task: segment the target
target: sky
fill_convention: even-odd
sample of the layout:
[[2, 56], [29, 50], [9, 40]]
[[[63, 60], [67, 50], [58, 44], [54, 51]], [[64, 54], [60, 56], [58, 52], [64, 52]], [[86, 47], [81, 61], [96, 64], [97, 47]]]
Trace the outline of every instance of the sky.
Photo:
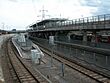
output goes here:
[[51, 18], [64, 18], [73, 19], [85, 17], [100, 15], [105, 14], [109, 14], [110, 12], [110, 0], [0, 0], [0, 29], [9, 30], [15, 29], [19, 30], [23, 30], [27, 29], [28, 26], [32, 24], [37, 22], [43, 18], [41, 17], [42, 13], [41, 11], [44, 7], [45, 13], [45, 17], [46, 19]]

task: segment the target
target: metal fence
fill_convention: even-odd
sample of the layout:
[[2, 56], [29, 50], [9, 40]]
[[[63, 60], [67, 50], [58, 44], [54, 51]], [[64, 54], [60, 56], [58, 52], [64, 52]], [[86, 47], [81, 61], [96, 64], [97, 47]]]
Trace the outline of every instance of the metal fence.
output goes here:
[[87, 62], [91, 64], [93, 64], [99, 66], [103, 68], [105, 68], [109, 70], [110, 70], [110, 65], [109, 67], [110, 63], [110, 56], [108, 56], [106, 55], [93, 52], [87, 51], [81, 49], [75, 48], [71, 46], [67, 45], [69, 46], [62, 44], [62, 45], [57, 43], [57, 47], [56, 45], [57, 49], [54, 49], [62, 52], [63, 52], [64, 55], [69, 58], [74, 58], [74, 57]]
[[[82, 49], [75, 47], [70, 44], [66, 44], [62, 42], [63, 43], [60, 42], [59, 44], [59, 41], [55, 41], [54, 50], [55, 51], [59, 51], [60, 52], [65, 56], [71, 59], [75, 59], [76, 58], [80, 60], [84, 61], [92, 65], [95, 65], [99, 67], [104, 68], [109, 71], [110, 71], [110, 56], [108, 56], [108, 55], [95, 52], [89, 51], [91, 50], [87, 51], [87, 49]], [[35, 40], [42, 45], [47, 48], [51, 50], [52, 48], [50, 44], [49, 46], [49, 41], [47, 39], [35, 38], [33, 39]]]
[[19, 42], [18, 39], [15, 39], [16, 42], [19, 46], [24, 47], [32, 47], [32, 41], [28, 39], [27, 38], [25, 42]]
[[92, 42], [89, 41], [85, 42], [81, 40], [72, 39], [68, 39], [68, 37], [66, 36], [58, 36], [60, 37], [55, 37], [55, 41], [60, 41], [69, 43], [73, 43], [76, 44], [89, 46], [94, 47], [108, 49], [110, 49], [110, 44], [109, 43], [105, 43], [99, 42], [98, 43]]

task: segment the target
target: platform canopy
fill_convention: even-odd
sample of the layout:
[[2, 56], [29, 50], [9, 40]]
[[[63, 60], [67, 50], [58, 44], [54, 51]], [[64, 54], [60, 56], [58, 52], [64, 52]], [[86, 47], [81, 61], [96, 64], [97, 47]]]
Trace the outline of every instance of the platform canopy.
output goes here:
[[60, 22], [68, 20], [64, 18], [52, 18], [50, 19], [46, 19], [36, 23], [30, 26], [31, 27], [41, 26], [47, 24], [45, 23], [54, 22], [58, 22], [59, 21]]
[[30, 27], [36, 27], [36, 24], [34, 24], [28, 27], [32, 28]]
[[60, 22], [68, 20], [63, 18], [62, 19], [60, 18], [52, 18], [50, 19], [46, 19], [41, 21], [37, 23], [38, 26], [45, 25], [47, 23], [52, 22], [56, 22], [60, 21]]

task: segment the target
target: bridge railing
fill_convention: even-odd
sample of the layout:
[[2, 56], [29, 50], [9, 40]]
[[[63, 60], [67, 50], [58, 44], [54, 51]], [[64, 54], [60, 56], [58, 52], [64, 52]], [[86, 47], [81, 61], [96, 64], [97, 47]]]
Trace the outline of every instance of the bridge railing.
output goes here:
[[97, 29], [110, 28], [109, 25], [110, 27], [110, 14], [105, 14], [107, 15], [101, 15], [88, 17], [82, 18], [71, 20], [62, 21], [54, 22], [55, 23], [51, 22], [53, 23], [48, 23], [45, 25], [40, 26], [36, 27], [37, 29], [35, 30], [45, 29], [58, 28], [62, 28], [69, 27], [67, 28], [72, 27], [75, 29], [77, 29], [78, 26], [78, 29]]

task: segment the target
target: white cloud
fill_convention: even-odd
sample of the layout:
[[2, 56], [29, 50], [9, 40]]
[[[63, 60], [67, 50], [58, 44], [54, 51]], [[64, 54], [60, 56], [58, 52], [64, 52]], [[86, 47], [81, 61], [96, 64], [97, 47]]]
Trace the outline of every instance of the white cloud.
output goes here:
[[21, 26], [21, 29], [25, 28], [24, 29], [26, 28], [24, 27], [30, 23], [35, 20], [35, 15], [36, 17], [35, 13], [32, 12], [34, 12], [32, 4], [28, 3], [29, 4], [25, 3], [22, 2], [22, 4], [20, 3], [15, 3], [8, 1], [5, 2], [3, 2], [4, 6], [3, 4], [1, 8], [0, 6], [0, 14], [1, 18], [0, 16], [1, 20], [0, 21], [5, 23], [6, 25], [8, 22], [8, 25], [15, 25], [16, 27]]
[[[45, 15], [50, 15], [52, 17], [60, 17], [60, 13], [61, 15], [61, 17], [66, 18], [70, 18], [72, 19], [77, 18], [90, 16], [96, 13], [98, 13], [97, 11], [102, 9], [103, 8], [105, 7], [103, 6], [109, 6], [109, 4], [110, 3], [104, 2], [106, 0], [94, 0], [96, 1], [92, 0], [1, 0], [0, 3], [0, 23], [3, 23], [3, 21], [6, 25], [11, 26], [11, 25], [15, 27], [14, 28], [21, 29], [25, 29], [25, 27], [38, 20], [42, 18], [41, 17], [36, 17], [42, 13], [38, 11], [41, 10], [43, 5], [44, 5], [45, 9], [49, 11], [45, 13], [47, 14]], [[104, 13], [106, 11], [105, 9]], [[10, 28], [12, 29], [14, 27]], [[108, 5], [104, 5], [107, 4], [108, 4]], [[103, 2], [105, 3], [102, 3]]]

